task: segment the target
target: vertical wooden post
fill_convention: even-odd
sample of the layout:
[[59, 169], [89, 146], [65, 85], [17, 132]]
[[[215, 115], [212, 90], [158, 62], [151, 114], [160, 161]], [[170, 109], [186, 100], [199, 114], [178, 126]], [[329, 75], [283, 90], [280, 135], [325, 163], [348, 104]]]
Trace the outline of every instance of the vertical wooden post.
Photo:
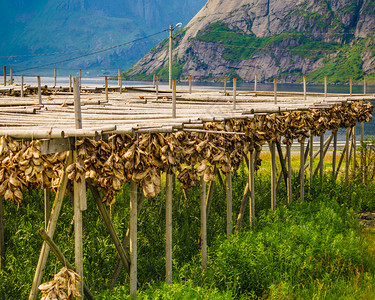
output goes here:
[[3, 70], [4, 76], [4, 86], [6, 86], [7, 85], [6, 80], [6, 66], [4, 66], [3, 68], [4, 72]]
[[80, 90], [82, 85], [81, 82], [82, 76], [81, 75], [82, 73], [80, 68], [79, 71], [79, 88]]
[[287, 193], [288, 203], [291, 203], [292, 201], [292, 180], [291, 171], [292, 167], [291, 162], [291, 146], [289, 143], [286, 145], [286, 149], [287, 165], [288, 165], [287, 170]]
[[237, 78], [233, 78], [233, 110], [237, 109], [236, 108], [236, 96], [237, 92], [236, 91], [237, 87], [236, 86]]
[[193, 93], [192, 92], [192, 78], [190, 74], [189, 76], [189, 94]]
[[304, 96], [304, 100], [308, 99], [307, 98], [307, 91], [306, 80], [306, 76], [303, 76], [303, 86]]
[[254, 178], [255, 174], [255, 160], [256, 154], [255, 156], [256, 151], [255, 150], [251, 151], [250, 150], [249, 159], [249, 171], [248, 184], [250, 193], [249, 202], [250, 223], [250, 227], [252, 228], [254, 224], [255, 218], [255, 182]]
[[257, 74], [255, 74], [254, 81], [254, 92], [257, 92]]
[[274, 78], [274, 104], [277, 104], [277, 80], [278, 79]]
[[300, 196], [301, 202], [304, 202], [304, 172], [305, 168], [304, 167], [305, 163], [304, 152], [304, 145], [305, 141], [303, 138], [300, 142], [300, 176], [301, 174], [300, 181]]
[[69, 92], [72, 92], [72, 75], [69, 75]]
[[203, 179], [202, 177], [200, 180], [200, 213], [201, 221], [200, 219], [201, 225], [201, 253], [202, 267], [203, 271], [206, 271], [207, 267], [207, 228], [206, 207], [206, 184]]
[[0, 269], [4, 269], [5, 263], [5, 251], [4, 234], [4, 222], [3, 220], [4, 216], [3, 201], [3, 197], [0, 197]]
[[232, 172], [229, 172], [226, 177], [226, 190], [227, 210], [227, 237], [229, 237], [232, 233], [232, 189]]
[[[122, 94], [122, 79], [121, 70], [119, 67], [118, 72], [118, 81], [119, 89], [119, 93]], [[155, 72], [154, 75], [154, 82], [153, 86], [155, 86]]]
[[10, 67], [10, 85], [13, 85], [13, 69], [14, 68]]
[[352, 96], [352, 78], [350, 78], [350, 96]]
[[81, 105], [80, 100], [80, 93], [79, 82], [80, 82], [78, 77], [74, 77], [73, 79], [73, 83], [74, 101], [75, 117], [76, 125], [76, 129], [81, 129], [82, 127]]
[[54, 87], [58, 86], [57, 85], [57, 71], [55, 67], [54, 69]]
[[352, 131], [352, 137], [353, 153], [353, 177], [355, 177], [356, 173], [357, 164], [356, 157], [356, 125], [354, 125]]
[[137, 186], [135, 182], [131, 180], [130, 185], [130, 246], [129, 244], [130, 252], [130, 297], [135, 300], [137, 293]]
[[275, 142], [273, 141], [272, 140], [269, 144], [270, 151], [271, 155], [271, 208], [274, 212], [276, 209], [276, 184], [277, 178], [276, 161]]
[[21, 75], [21, 97], [24, 97], [24, 77], [25, 76]]
[[346, 128], [346, 158], [345, 175], [345, 185], [348, 185], [349, 179], [349, 174], [350, 156], [350, 127]]
[[227, 87], [227, 76], [225, 76], [224, 79], [224, 94], [226, 97]]
[[109, 77], [105, 76], [105, 100], [108, 101], [108, 78]]
[[156, 100], [158, 100], [159, 85], [159, 82], [158, 75], [156, 75], [156, 83], [155, 90], [156, 96]]
[[333, 145], [333, 149], [332, 166], [332, 175], [335, 180], [336, 176], [336, 168], [337, 152], [337, 131], [334, 131], [333, 134], [334, 138]]
[[320, 158], [319, 162], [320, 174], [320, 178], [322, 181], [323, 177], [324, 161], [324, 133], [320, 135]]
[[310, 149], [309, 152], [310, 153], [309, 158], [309, 172], [310, 186], [310, 190], [311, 190], [313, 182], [313, 175], [314, 177], [313, 169], [314, 155], [313, 150], [314, 152], [313, 143], [313, 139], [314, 137], [312, 131], [310, 131], [309, 144]]
[[367, 93], [367, 87], [366, 80], [366, 76], [364, 76], [363, 91], [364, 95], [368, 94]]
[[49, 189], [47, 188], [45, 188], [44, 191], [44, 205], [45, 223], [45, 228], [47, 231], [48, 222], [50, 218], [50, 204], [51, 194]]
[[166, 283], [171, 285], [172, 283], [172, 194], [173, 190], [172, 179], [172, 174], [167, 173], [166, 176]]
[[325, 76], [324, 79], [324, 95], [326, 99], [327, 97], [327, 76]]
[[173, 79], [172, 82], [172, 118], [176, 118], [176, 79]]
[[39, 105], [42, 105], [41, 88], [41, 83], [40, 76], [37, 76], [38, 92], [38, 97]]

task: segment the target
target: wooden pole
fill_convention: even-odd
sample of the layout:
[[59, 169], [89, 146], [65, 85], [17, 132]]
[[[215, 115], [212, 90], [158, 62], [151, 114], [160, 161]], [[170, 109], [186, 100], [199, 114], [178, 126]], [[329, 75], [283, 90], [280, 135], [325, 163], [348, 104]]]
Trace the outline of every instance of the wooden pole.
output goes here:
[[4, 233], [4, 219], [3, 221], [4, 216], [3, 199], [3, 197], [0, 197], [0, 269], [4, 269], [5, 265], [5, 250]]
[[327, 97], [327, 76], [325, 76], [324, 79], [324, 93], [326, 99]]
[[192, 92], [192, 78], [190, 74], [189, 76], [189, 94], [193, 93]]
[[227, 76], [225, 76], [224, 79], [224, 94], [226, 97], [227, 87]]
[[309, 140], [310, 138], [309, 145], [310, 149], [309, 164], [309, 170], [310, 188], [310, 192], [313, 184], [313, 164], [314, 160], [313, 145], [313, 139], [314, 137], [312, 131], [310, 131], [310, 135]]
[[363, 91], [364, 95], [368, 94], [367, 93], [367, 87], [366, 80], [366, 76], [364, 76]]
[[202, 177], [200, 180], [200, 202], [201, 232], [201, 253], [202, 267], [203, 271], [206, 271], [207, 267], [207, 228], [206, 207], [206, 184], [203, 179]]
[[176, 118], [176, 79], [173, 79], [172, 82], [172, 118]]
[[21, 97], [24, 97], [24, 77], [25, 76], [21, 75]]
[[233, 78], [233, 110], [237, 109], [236, 108], [236, 97], [237, 91], [236, 93], [237, 85], [236, 87], [237, 78]]
[[357, 155], [356, 146], [356, 125], [354, 125], [352, 130], [352, 134], [353, 156], [353, 177], [355, 177], [356, 173], [357, 164], [356, 159], [356, 153]]
[[[54, 202], [51, 212], [50, 219], [48, 223], [47, 232], [50, 237], [53, 238], [57, 223], [58, 218], [62, 205], [68, 181], [68, 178], [64, 170], [60, 180], [60, 184], [57, 191]], [[38, 262], [33, 281], [31, 290], [29, 296], [29, 300], [36, 300], [38, 295], [38, 287], [41, 283], [45, 266], [47, 261], [49, 251], [49, 247], [47, 243], [43, 243]], [[72, 153], [68, 151], [65, 164], [64, 169], [65, 171], [66, 167], [72, 163]]]
[[13, 69], [14, 68], [10, 67], [10, 85], [13, 85]]
[[323, 177], [324, 161], [324, 133], [320, 135], [320, 158], [319, 162], [320, 174], [320, 178], [322, 181]]
[[80, 90], [82, 85], [81, 82], [82, 77], [81, 74], [81, 69], [79, 69], [79, 88]]
[[304, 100], [308, 99], [307, 98], [307, 93], [306, 80], [306, 76], [303, 76], [303, 84], [304, 96]]
[[350, 78], [350, 96], [352, 96], [352, 78]]
[[173, 27], [171, 24], [170, 27], [169, 32], [170, 30], [169, 39], [169, 88], [172, 89], [172, 56], [172, 45], [173, 35], [172, 37], [173, 31]]
[[249, 167], [248, 188], [250, 193], [249, 202], [250, 225], [251, 229], [253, 227], [255, 220], [255, 169], [256, 151], [255, 150], [251, 151], [250, 150], [249, 159]]
[[108, 101], [108, 78], [109, 77], [105, 76], [105, 100]]
[[6, 86], [7, 85], [6, 80], [6, 66], [4, 66], [3, 68], [4, 72], [3, 70], [4, 78], [4, 86]]
[[170, 285], [172, 284], [172, 250], [173, 246], [172, 241], [172, 199], [173, 197], [172, 192], [173, 194], [172, 174], [167, 173], [166, 176], [166, 283]]
[[336, 176], [336, 168], [337, 152], [337, 131], [334, 131], [333, 133], [334, 139], [333, 144], [333, 148], [332, 165], [332, 175], [335, 180]]
[[349, 179], [349, 174], [350, 156], [349, 150], [350, 148], [350, 127], [346, 128], [346, 158], [345, 175], [345, 185], [348, 185]]
[[274, 104], [277, 104], [277, 80], [278, 79], [274, 78]]
[[54, 87], [58, 86], [57, 85], [57, 71], [55, 67], [54, 69]]
[[[122, 79], [121, 70], [119, 67], [118, 72], [118, 81], [119, 89], [119, 93], [122, 94]], [[155, 72], [154, 75], [154, 82], [153, 86], [155, 86]]]
[[41, 83], [40, 76], [37, 76], [38, 92], [38, 97], [39, 105], [42, 105], [42, 101], [41, 90]]
[[72, 92], [72, 75], [69, 75], [69, 92]]
[[271, 208], [274, 212], [276, 209], [276, 181], [277, 177], [276, 164], [275, 142], [273, 141], [272, 140], [269, 144], [270, 151], [271, 155]]
[[137, 185], [133, 180], [130, 183], [130, 297], [135, 300], [137, 293]]
[[[62, 265], [72, 270], [74, 270], [73, 266], [70, 263], [66, 258], [58, 247], [48, 235], [45, 230], [42, 227], [39, 231], [39, 233], [45, 243], [46, 242], [53, 252], [55, 256], [60, 262]], [[90, 300], [95, 300], [95, 298], [85, 283], [83, 283], [84, 289], [84, 295]]]
[[226, 190], [227, 210], [227, 237], [229, 237], [232, 233], [232, 226], [233, 228], [232, 221], [232, 172], [229, 172], [226, 177]]
[[156, 75], [156, 83], [155, 90], [156, 96], [156, 100], [158, 100], [159, 86], [159, 82], [158, 75]]
[[300, 196], [301, 202], [304, 202], [304, 168], [305, 163], [304, 154], [304, 145], [305, 141], [303, 138], [300, 142], [300, 164], [301, 168], [300, 173], [301, 177], [300, 178]]
[[73, 83], [74, 101], [75, 117], [75, 121], [76, 129], [82, 129], [82, 119], [81, 110], [80, 93], [79, 82], [79, 78], [75, 77], [73, 79]]
[[257, 92], [257, 74], [255, 74], [254, 81], [254, 92]]
[[50, 220], [50, 204], [51, 194], [49, 189], [47, 188], [45, 189], [44, 190], [44, 206], [45, 224], [45, 229], [47, 229], [49, 218]]
[[[291, 144], [288, 143], [286, 146], [286, 150], [287, 164], [288, 164], [287, 169], [287, 195], [288, 203], [291, 203], [292, 201], [292, 176], [291, 168], [292, 170], [291, 159]], [[303, 167], [304, 169], [304, 164]]]

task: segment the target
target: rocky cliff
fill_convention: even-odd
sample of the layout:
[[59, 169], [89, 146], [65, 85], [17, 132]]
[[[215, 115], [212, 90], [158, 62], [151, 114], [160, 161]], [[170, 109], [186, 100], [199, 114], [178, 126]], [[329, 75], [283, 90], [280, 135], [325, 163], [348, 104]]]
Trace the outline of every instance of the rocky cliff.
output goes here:
[[[190, 74], [197, 79], [212, 79], [227, 75], [249, 81], [253, 80], [255, 74], [265, 80], [277, 77], [292, 82], [307, 74], [310, 81], [322, 81], [325, 74], [333, 82], [345, 82], [351, 77], [359, 81], [366, 74], [370, 80], [375, 80], [375, 43], [374, 39], [375, 27], [375, 0], [230, 0], [209, 0], [206, 4], [184, 29], [176, 33], [173, 51], [174, 63], [174, 77], [185, 77]], [[127, 76], [146, 76], [156, 72], [166, 77], [168, 58], [168, 44], [164, 41], [155, 47], [127, 72]]]

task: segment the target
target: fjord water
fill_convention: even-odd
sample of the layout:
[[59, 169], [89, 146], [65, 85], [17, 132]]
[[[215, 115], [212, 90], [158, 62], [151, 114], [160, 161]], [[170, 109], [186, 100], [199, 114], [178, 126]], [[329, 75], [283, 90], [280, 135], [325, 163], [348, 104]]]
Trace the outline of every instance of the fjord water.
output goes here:
[[[223, 90], [223, 81], [219, 82], [193, 82], [193, 90], [211, 90], [216, 91]], [[303, 92], [303, 85], [300, 83], [277, 83], [277, 90], [283, 92]], [[349, 85], [337, 84], [329, 84], [327, 89], [329, 93], [349, 95], [350, 91]], [[82, 77], [82, 86], [104, 86], [104, 77]], [[375, 117], [370, 122], [365, 124], [364, 134], [365, 138], [375, 135]], [[130, 86], [152, 86], [152, 82], [148, 81], [129, 81], [123, 80], [123, 87]], [[237, 85], [237, 91], [254, 91], [254, 83], [238, 82]], [[307, 92], [318, 93], [324, 93], [324, 86], [321, 84], [311, 84], [307, 86]], [[264, 83], [258, 82], [257, 87], [257, 91], [273, 91], [274, 87], [273, 83]], [[41, 85], [53, 86], [54, 82], [54, 77], [41, 77]], [[70, 83], [68, 77], [57, 77], [57, 86], [66, 86]], [[357, 85], [353, 85], [352, 91], [353, 95], [359, 94], [363, 94], [363, 85]], [[35, 85], [37, 81], [36, 77], [25, 77], [24, 80], [25, 84]], [[372, 96], [375, 94], [375, 86], [371, 85], [367, 85], [367, 95]], [[340, 129], [338, 133], [338, 141], [345, 141], [345, 129]], [[188, 90], [188, 82], [179, 82], [177, 85], [177, 90], [181, 89]], [[160, 90], [167, 90], [168, 86], [167, 82], [160, 82], [159, 86]], [[228, 80], [227, 85], [227, 90], [231, 91], [233, 87], [232, 82]], [[356, 134], [358, 141], [360, 138], [360, 124], [358, 124]], [[108, 80], [108, 85], [118, 85], [117, 80]], [[20, 83], [20, 77], [16, 76], [15, 79], [15, 83]], [[375, 101], [371, 102], [375, 105]]]

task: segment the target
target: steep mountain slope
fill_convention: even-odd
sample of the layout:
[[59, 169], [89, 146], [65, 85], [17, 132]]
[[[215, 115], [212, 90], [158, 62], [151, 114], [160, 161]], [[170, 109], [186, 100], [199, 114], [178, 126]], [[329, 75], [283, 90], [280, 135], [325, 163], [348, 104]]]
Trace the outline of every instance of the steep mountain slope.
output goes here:
[[[175, 60], [174, 77], [183, 77], [189, 75], [201, 79], [211, 79], [226, 75], [240, 78], [244, 80], [253, 80], [255, 74], [266, 80], [275, 77], [283, 78], [287, 81], [295, 81], [304, 74], [308, 74], [311, 81], [322, 81], [326, 74], [332, 82], [345, 81], [352, 77], [359, 81], [364, 75], [370, 75], [370, 79], [374, 80], [375, 62], [375, 0], [369, 0], [248, 0], [209, 0], [199, 13], [195, 16], [183, 30], [176, 34], [176, 39], [173, 55]], [[154, 72], [166, 75], [168, 43], [163, 42], [154, 48], [126, 74], [130, 76], [147, 76]]]
[[[11, 2], [6, 2], [1, 6], [5, 15], [0, 22], [0, 31], [2, 38], [0, 43], [1, 63], [15, 66], [19, 65], [26, 66], [43, 65], [50, 62], [70, 59], [91, 51], [87, 51], [48, 56], [24, 57], [16, 57], [6, 60], [4, 56], [13, 55], [72, 51], [84, 49], [100, 48], [125, 43], [167, 29], [170, 24], [189, 21], [204, 4], [206, 0], [183, 0], [176, 2], [171, 2], [167, 0], [110, 0], [106, 1], [96, 0], [15, 0]], [[55, 66], [62, 68], [97, 68], [104, 69], [121, 67], [125, 68], [129, 67], [142, 57], [155, 43], [169, 35], [165, 32], [154, 37], [107, 52], [100, 53]], [[32, 72], [41, 71], [40, 69]]]

